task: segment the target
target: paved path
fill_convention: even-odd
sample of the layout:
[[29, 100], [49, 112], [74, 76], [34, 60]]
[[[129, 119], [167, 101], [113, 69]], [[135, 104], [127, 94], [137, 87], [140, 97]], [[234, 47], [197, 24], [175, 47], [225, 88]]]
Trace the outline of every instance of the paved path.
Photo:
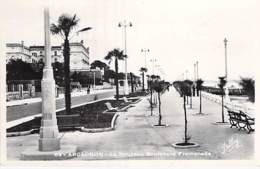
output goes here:
[[[230, 129], [228, 125], [221, 126], [211, 124], [221, 119], [221, 106], [203, 99], [203, 112], [209, 114], [205, 116], [194, 116], [193, 114], [198, 112], [198, 98], [193, 99], [194, 104], [194, 109], [188, 109], [188, 129], [191, 140], [200, 144], [200, 148], [184, 149], [176, 149], [172, 147], [172, 143], [181, 142], [184, 135], [184, 117], [182, 105], [182, 100], [172, 87], [171, 91], [166, 93], [162, 97], [162, 107], [163, 123], [170, 125], [167, 127], [158, 128], [151, 126], [157, 123], [157, 107], [155, 110], [155, 115], [151, 117], [148, 102], [145, 98], [135, 106], [137, 107], [132, 108], [127, 112], [122, 112], [117, 121], [116, 131], [98, 133], [66, 132], [62, 138], [62, 144], [69, 144], [78, 146], [81, 155], [72, 160], [114, 159], [251, 159], [254, 154], [254, 133], [250, 134], [236, 129]], [[33, 135], [17, 137], [7, 138], [7, 145], [8, 158], [13, 159], [18, 159], [21, 151], [33, 146], [37, 149], [38, 143], [38, 133]]]

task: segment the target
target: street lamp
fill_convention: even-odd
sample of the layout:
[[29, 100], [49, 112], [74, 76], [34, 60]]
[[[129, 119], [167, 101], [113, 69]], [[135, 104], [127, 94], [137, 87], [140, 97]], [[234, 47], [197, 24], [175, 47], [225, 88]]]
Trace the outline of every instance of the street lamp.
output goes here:
[[188, 70], [185, 71], [186, 79], [187, 81], [188, 78]]
[[225, 74], [226, 80], [228, 75], [227, 70], [227, 43], [228, 41], [225, 37], [224, 41], [225, 53]]
[[[146, 53], [151, 51], [147, 48], [143, 48], [142, 50], [141, 48], [141, 52], [143, 52], [145, 57], [145, 67], [147, 70], [146, 57]], [[145, 75], [144, 77], [144, 84], [145, 88], [148, 88], [147, 79]], [[144, 73], [145, 73], [145, 72], [144, 71]]]
[[154, 74], [154, 64], [157, 60], [154, 58], [150, 60], [152, 62], [153, 66], [153, 76]]
[[196, 78], [196, 63], [194, 63], [194, 81], [195, 83], [197, 79]]
[[147, 48], [143, 48], [142, 50], [141, 48], [141, 52], [143, 52], [145, 57], [145, 68], [147, 68], [146, 59], [146, 53], [151, 51]]
[[[132, 23], [131, 22], [127, 22], [124, 20], [123, 22], [119, 22], [118, 27], [122, 27], [124, 31], [124, 46], [125, 50], [124, 48], [125, 55], [127, 55], [127, 51], [126, 40], [126, 28], [128, 27], [132, 27]], [[129, 94], [128, 87], [127, 72], [127, 59], [125, 56], [125, 75], [124, 94], [127, 95]]]
[[196, 65], [197, 71], [196, 69], [197, 73], [197, 79], [199, 79], [199, 63], [200, 62], [196, 61]]

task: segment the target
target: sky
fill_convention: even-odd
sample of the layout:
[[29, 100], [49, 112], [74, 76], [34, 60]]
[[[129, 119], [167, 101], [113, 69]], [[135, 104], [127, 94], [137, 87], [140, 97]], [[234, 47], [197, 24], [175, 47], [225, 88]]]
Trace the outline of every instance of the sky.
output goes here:
[[[140, 75], [139, 68], [145, 66], [145, 59], [144, 55], [141, 51], [142, 48], [149, 48], [150, 52], [146, 56], [148, 74], [156, 73], [161, 75], [164, 79], [172, 81], [178, 79], [182, 79], [184, 75], [191, 79], [194, 79], [194, 62], [199, 61], [199, 77], [206, 80], [217, 80], [218, 76], [223, 76], [225, 71], [224, 38], [227, 37], [228, 79], [238, 79], [241, 77], [254, 77], [256, 71], [257, 65], [256, 61], [260, 52], [259, 46], [260, 42], [260, 11], [260, 4], [259, 0], [147, 0], [57, 0], [53, 1], [27, 0], [8, 0], [1, 3], [1, 14], [0, 18], [2, 22], [0, 30], [5, 43], [14, 43], [23, 40], [27, 46], [34, 45], [43, 45], [44, 40], [43, 13], [44, 6], [48, 6], [50, 11], [50, 22], [55, 23], [61, 14], [66, 13], [72, 15], [76, 14], [80, 20], [78, 27], [74, 30], [89, 26], [94, 29], [71, 38], [71, 41], [77, 41], [84, 40], [84, 44], [90, 47], [90, 61], [97, 60], [105, 61], [104, 58], [109, 51], [115, 48], [119, 48], [124, 49], [124, 43], [123, 29], [118, 27], [118, 23], [125, 20], [132, 23], [133, 27], [127, 27], [127, 42], [128, 70]], [[59, 36], [51, 36], [51, 43], [54, 45], [59, 45], [63, 42]], [[153, 68], [151, 59], [157, 59], [156, 65], [160, 65]], [[120, 71], [124, 71], [124, 63], [120, 61]], [[165, 72], [165, 75], [160, 74], [159, 68]], [[112, 62], [111, 68], [115, 67]]]

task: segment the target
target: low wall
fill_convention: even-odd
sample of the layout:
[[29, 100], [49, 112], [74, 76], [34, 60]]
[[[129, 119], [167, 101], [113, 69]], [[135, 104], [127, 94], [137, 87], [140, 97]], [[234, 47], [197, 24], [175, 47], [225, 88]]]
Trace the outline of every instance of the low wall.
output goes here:
[[[231, 110], [238, 112], [240, 111], [245, 112], [253, 112], [256, 110], [252, 107], [249, 107], [244, 104], [235, 103], [231, 101], [227, 101], [224, 96], [224, 100], [223, 102], [225, 107]], [[202, 97], [206, 98], [206, 99], [214, 102], [221, 105], [222, 103], [222, 99], [220, 95], [215, 95], [217, 94], [208, 93], [203, 91], [201, 92], [202, 96]]]

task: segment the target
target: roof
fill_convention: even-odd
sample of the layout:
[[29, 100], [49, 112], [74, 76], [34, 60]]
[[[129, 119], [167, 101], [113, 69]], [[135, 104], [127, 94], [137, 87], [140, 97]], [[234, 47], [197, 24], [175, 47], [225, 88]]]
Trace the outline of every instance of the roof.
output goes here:
[[22, 49], [23, 45], [25, 49], [29, 50], [29, 48], [25, 46], [20, 43], [6, 43], [6, 47], [21, 47]]

